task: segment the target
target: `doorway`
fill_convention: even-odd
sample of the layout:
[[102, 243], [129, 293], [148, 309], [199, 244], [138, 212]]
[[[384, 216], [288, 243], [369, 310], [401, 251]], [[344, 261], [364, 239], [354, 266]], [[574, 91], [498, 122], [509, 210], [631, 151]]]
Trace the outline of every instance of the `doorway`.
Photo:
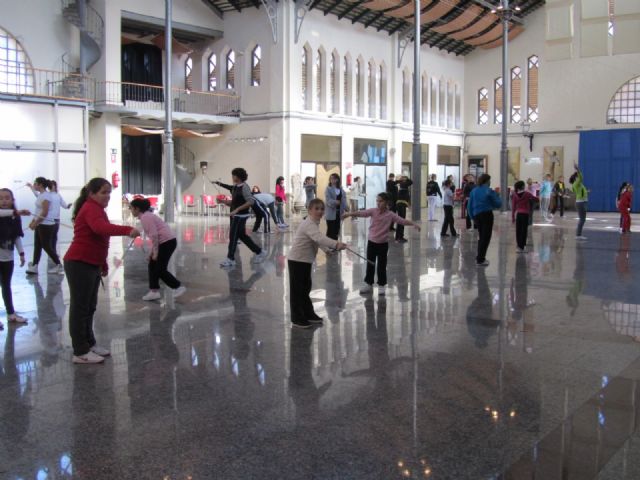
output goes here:
[[308, 176], [314, 177], [316, 186], [316, 197], [324, 200], [326, 187], [329, 185], [329, 176], [334, 173], [340, 176], [344, 188], [344, 180], [341, 175], [341, 137], [304, 134], [301, 137], [301, 181]]

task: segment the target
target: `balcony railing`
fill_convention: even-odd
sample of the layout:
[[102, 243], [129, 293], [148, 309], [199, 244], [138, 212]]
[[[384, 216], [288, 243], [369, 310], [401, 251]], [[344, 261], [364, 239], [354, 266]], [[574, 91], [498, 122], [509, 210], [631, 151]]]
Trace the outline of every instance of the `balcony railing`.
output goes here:
[[0, 93], [61, 99], [67, 99], [88, 102], [94, 101], [94, 80], [88, 77], [73, 73], [39, 69], [28, 67], [23, 64], [12, 65], [8, 64], [0, 64]]
[[[102, 106], [123, 107], [127, 109], [164, 111], [164, 87], [127, 82], [117, 82], [105, 81], [96, 83], [95, 105]], [[173, 88], [171, 100], [174, 112], [221, 116], [239, 116], [240, 104], [240, 97], [228, 94], [193, 91]]]

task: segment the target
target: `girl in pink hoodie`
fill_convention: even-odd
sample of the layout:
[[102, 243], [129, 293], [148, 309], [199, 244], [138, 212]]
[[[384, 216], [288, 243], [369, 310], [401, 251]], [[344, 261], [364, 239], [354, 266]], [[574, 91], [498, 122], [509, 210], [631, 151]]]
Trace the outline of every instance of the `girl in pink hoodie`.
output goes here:
[[528, 229], [531, 212], [531, 206], [538, 198], [525, 189], [525, 181], [517, 181], [514, 185], [514, 191], [511, 198], [512, 212], [512, 222], [516, 224], [517, 253], [524, 253], [527, 241]]

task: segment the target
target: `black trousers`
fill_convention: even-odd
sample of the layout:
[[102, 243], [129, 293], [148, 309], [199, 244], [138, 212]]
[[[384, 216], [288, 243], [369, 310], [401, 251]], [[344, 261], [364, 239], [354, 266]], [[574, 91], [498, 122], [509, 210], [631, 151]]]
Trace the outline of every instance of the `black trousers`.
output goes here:
[[518, 248], [523, 249], [525, 248], [527, 242], [527, 238], [529, 222], [529, 214], [523, 213], [516, 213], [516, 240]]
[[449, 227], [451, 235], [456, 236], [457, 234], [454, 224], [454, 219], [453, 206], [448, 205], [444, 205], [444, 222], [441, 231], [441, 235], [445, 235]]
[[557, 194], [553, 196], [555, 200], [553, 209], [552, 210], [552, 214], [555, 214], [558, 209], [560, 210], [560, 216], [562, 217], [564, 213], [564, 196], [561, 194]]
[[13, 315], [15, 312], [12, 299], [11, 280], [14, 268], [14, 260], [6, 262], [0, 262], [0, 281], [3, 299], [7, 315]]
[[[396, 201], [395, 199], [391, 199], [389, 203], [389, 210], [393, 212], [393, 213], [397, 213], [396, 205]], [[394, 223], [393, 222], [390, 226], [390, 231], [391, 231], [395, 230], [394, 225]]]
[[479, 237], [478, 240], [476, 262], [479, 263], [486, 261], [486, 253], [488, 249], [492, 235], [492, 232], [494, 220], [493, 211], [485, 211], [475, 216], [474, 221], [478, 227], [478, 233]]
[[387, 257], [389, 245], [387, 242], [383, 243], [376, 243], [368, 240], [367, 249], [367, 260], [374, 262], [373, 264], [367, 262], [366, 273], [364, 282], [372, 286], [374, 282], [374, 275], [377, 265], [377, 270], [378, 286], [385, 286], [387, 283]]
[[[404, 202], [400, 202], [396, 204], [396, 210], [398, 215], [402, 218], [406, 218], [406, 212], [407, 206]], [[404, 226], [400, 224], [397, 224], [396, 227], [395, 240], [404, 239]]]
[[34, 251], [32, 264], [37, 265], [41, 258], [42, 251], [43, 249], [56, 265], [60, 264], [60, 261], [55, 249], [57, 242], [57, 233], [59, 226], [57, 225], [43, 225], [41, 224], [36, 227], [34, 234]]
[[78, 261], [65, 261], [64, 266], [70, 293], [69, 320], [69, 330], [72, 342], [74, 356], [86, 355], [96, 343], [93, 331], [93, 319], [97, 304], [101, 273], [101, 267]]
[[[271, 224], [269, 214], [269, 208], [273, 210], [273, 202], [269, 207], [257, 201], [253, 204], [253, 209], [256, 219], [253, 228], [253, 232], [258, 232], [261, 225], [264, 220], [264, 232], [271, 232], [271, 227], [270, 229]], [[275, 215], [275, 211], [273, 214]]]
[[[327, 232], [326, 236], [335, 240], [337, 240], [340, 233], [341, 221], [339, 217], [335, 220], [326, 220], [327, 226]], [[338, 213], [335, 215], [338, 216]]]
[[290, 300], [291, 322], [303, 322], [316, 317], [310, 297], [310, 293], [312, 285], [312, 280], [311, 276], [312, 270], [312, 264], [310, 263], [288, 260], [289, 274], [289, 283], [290, 289], [289, 294]]
[[229, 259], [234, 260], [238, 241], [242, 242], [253, 252], [257, 254], [262, 251], [260, 247], [256, 245], [250, 237], [246, 233], [245, 229], [248, 216], [240, 216], [234, 215], [231, 219], [229, 238], [228, 255], [227, 255]]
[[177, 243], [176, 239], [172, 239], [160, 244], [159, 243], [157, 260], [150, 260], [148, 264], [149, 288], [153, 290], [156, 290], [160, 288], [159, 280], [161, 280], [169, 287], [173, 289], [180, 287], [181, 283], [168, 270], [168, 265], [172, 255], [177, 247]]

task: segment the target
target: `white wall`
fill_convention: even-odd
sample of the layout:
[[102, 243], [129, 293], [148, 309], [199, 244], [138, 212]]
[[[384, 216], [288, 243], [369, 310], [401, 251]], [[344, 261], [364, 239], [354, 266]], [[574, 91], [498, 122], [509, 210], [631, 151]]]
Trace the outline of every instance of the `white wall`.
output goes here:
[[[531, 125], [530, 132], [535, 134], [533, 152], [529, 152], [529, 140], [523, 137], [520, 125], [509, 124], [509, 147], [521, 147], [522, 157], [529, 156], [542, 157], [544, 146], [565, 146], [565, 177], [572, 172], [572, 162], [578, 160], [579, 130], [617, 128], [606, 124], [606, 115], [609, 102], [618, 88], [628, 80], [640, 74], [640, 54], [616, 55], [553, 61], [545, 59], [545, 22], [546, 8], [535, 12], [526, 18], [526, 30], [509, 44], [509, 68], [518, 65], [523, 69], [522, 112], [526, 112], [527, 59], [535, 53], [540, 59], [539, 82], [539, 121]], [[473, 155], [489, 154], [489, 171], [497, 185], [499, 175], [500, 125], [495, 125], [493, 113], [494, 103], [493, 80], [501, 75], [501, 48], [489, 50], [477, 49], [465, 58], [465, 130], [471, 134], [466, 141], [467, 153]], [[477, 125], [477, 92], [482, 87], [489, 89], [489, 125]], [[490, 136], [472, 136], [477, 133]], [[543, 174], [541, 166], [539, 174]]]

